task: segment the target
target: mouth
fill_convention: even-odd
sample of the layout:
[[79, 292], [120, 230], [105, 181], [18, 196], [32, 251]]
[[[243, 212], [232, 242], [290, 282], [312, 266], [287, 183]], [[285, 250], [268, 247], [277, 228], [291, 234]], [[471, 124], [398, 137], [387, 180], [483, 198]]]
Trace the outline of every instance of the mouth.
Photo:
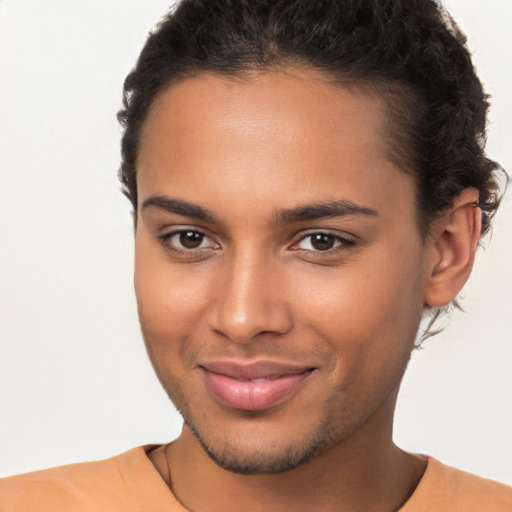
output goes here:
[[206, 385], [212, 395], [222, 404], [228, 407], [243, 410], [254, 411], [267, 409], [290, 398], [301, 387], [303, 383], [313, 372], [314, 368], [271, 361], [258, 361], [251, 363], [245, 363], [230, 361], [214, 361], [199, 364], [199, 368], [203, 371]]

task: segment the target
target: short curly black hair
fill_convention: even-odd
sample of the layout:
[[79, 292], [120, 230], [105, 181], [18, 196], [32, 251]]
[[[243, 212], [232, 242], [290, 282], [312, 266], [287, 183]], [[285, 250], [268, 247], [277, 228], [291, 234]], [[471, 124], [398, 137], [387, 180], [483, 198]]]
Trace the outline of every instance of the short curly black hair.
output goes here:
[[142, 127], [156, 96], [174, 82], [202, 72], [238, 77], [255, 70], [270, 70], [287, 66], [305, 66], [320, 71], [340, 86], [360, 88], [381, 96], [387, 107], [389, 157], [416, 181], [419, 230], [425, 236], [432, 220], [449, 206], [464, 189], [473, 188], [479, 190], [479, 204], [483, 212], [483, 234], [488, 230], [492, 216], [499, 205], [498, 164], [485, 156], [485, 146], [488, 99], [472, 64], [465, 37], [445, 10], [435, 0], [183, 0], [158, 25], [148, 38], [135, 67], [126, 78], [124, 85], [123, 108], [117, 116], [124, 130], [122, 141], [122, 160], [119, 175], [125, 193], [137, 210], [137, 159]]

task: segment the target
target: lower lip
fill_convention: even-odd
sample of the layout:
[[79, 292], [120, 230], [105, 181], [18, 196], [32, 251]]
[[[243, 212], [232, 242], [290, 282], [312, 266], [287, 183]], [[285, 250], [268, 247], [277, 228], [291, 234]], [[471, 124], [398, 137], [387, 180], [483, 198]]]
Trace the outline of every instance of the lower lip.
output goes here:
[[203, 369], [206, 379], [206, 383], [210, 391], [217, 400], [224, 405], [233, 408], [253, 411], [267, 409], [291, 396], [311, 373], [309, 370], [299, 374], [285, 375], [275, 379], [259, 380], [260, 381], [248, 380], [240, 380]]

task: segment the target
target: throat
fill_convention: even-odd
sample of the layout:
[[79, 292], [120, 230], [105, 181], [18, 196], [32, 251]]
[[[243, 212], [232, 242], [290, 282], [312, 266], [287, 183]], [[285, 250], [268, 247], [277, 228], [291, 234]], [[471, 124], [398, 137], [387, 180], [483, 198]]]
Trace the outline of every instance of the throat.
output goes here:
[[156, 469], [175, 497], [186, 509], [198, 512], [239, 512], [242, 501], [244, 512], [287, 512], [291, 510], [298, 512], [314, 510], [318, 512], [390, 512], [398, 510], [404, 505], [413, 493], [425, 472], [427, 462], [424, 457], [408, 454], [396, 448], [386, 457], [368, 464], [359, 458], [344, 458], [342, 465], [332, 458], [332, 451], [305, 464], [299, 468], [279, 474], [267, 475], [242, 475], [233, 473], [220, 468], [207, 456], [199, 445], [190, 444], [192, 433], [188, 434], [186, 425], [179, 439], [168, 445], [160, 447], [148, 454]]

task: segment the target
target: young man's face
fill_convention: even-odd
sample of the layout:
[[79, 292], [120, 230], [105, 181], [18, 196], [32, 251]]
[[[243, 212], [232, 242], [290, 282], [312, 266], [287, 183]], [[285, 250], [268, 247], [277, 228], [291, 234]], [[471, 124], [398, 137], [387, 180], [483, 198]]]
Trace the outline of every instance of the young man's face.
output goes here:
[[386, 157], [384, 111], [380, 101], [327, 83], [314, 71], [292, 69], [261, 74], [235, 81], [205, 73], [173, 85], [158, 98], [144, 127], [138, 166], [139, 209], [137, 213], [135, 283], [141, 323], [148, 352], [161, 382], [191, 429], [213, 458], [229, 470], [252, 473], [288, 470], [352, 437], [368, 445], [389, 434], [398, 386], [412, 349], [424, 303], [424, 250], [417, 228], [413, 181], [395, 168]]

